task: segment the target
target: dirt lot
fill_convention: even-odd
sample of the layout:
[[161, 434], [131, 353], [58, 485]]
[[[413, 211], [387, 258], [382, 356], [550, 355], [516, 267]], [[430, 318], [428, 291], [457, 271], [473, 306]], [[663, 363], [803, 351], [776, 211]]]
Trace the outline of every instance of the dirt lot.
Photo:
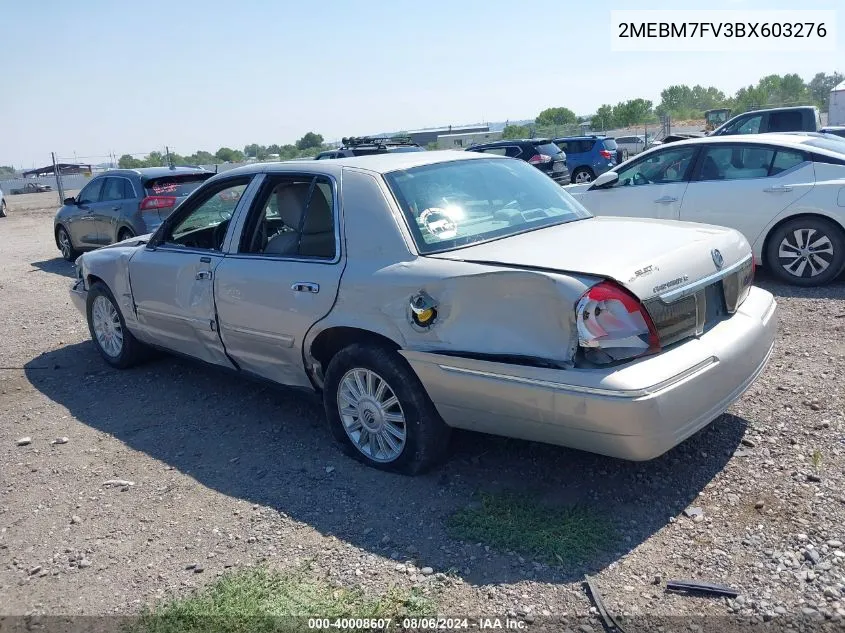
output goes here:
[[[89, 341], [87, 327], [68, 299], [73, 266], [59, 258], [51, 235], [55, 194], [9, 197], [9, 218], [0, 221], [0, 564], [0, 614], [84, 614], [134, 613], [146, 604], [205, 585], [222, 573], [261, 563], [283, 570], [311, 560], [314, 572], [337, 586], [357, 586], [376, 595], [392, 585], [418, 589], [436, 601], [442, 613], [518, 617], [536, 624], [562, 617], [573, 630], [602, 629], [580, 583], [585, 573], [593, 574], [611, 611], [636, 615], [738, 614], [769, 618], [789, 614], [834, 618], [845, 616], [845, 419], [842, 384], [845, 377], [845, 284], [810, 291], [781, 286], [763, 277], [760, 283], [780, 297], [781, 337], [768, 370], [728, 414], [673, 451], [649, 463], [629, 463], [554, 447], [469, 434], [457, 434], [449, 463], [426, 476], [411, 478], [382, 474], [343, 457], [332, 444], [319, 404], [297, 395], [166, 356], [124, 373], [106, 367]], [[613, 541], [583, 562], [551, 565], [538, 558], [498, 549], [496, 541], [467, 543], [453, 538], [446, 526], [454, 512], [477, 503], [481, 494], [506, 492], [542, 506], [562, 507], [577, 503], [601, 514], [615, 529]], [[728, 584], [742, 591], [737, 601], [665, 593], [666, 579], [692, 578]], [[130, 480], [134, 485], [104, 485], [112, 479]], [[683, 515], [692, 506], [702, 510], [699, 517]]]

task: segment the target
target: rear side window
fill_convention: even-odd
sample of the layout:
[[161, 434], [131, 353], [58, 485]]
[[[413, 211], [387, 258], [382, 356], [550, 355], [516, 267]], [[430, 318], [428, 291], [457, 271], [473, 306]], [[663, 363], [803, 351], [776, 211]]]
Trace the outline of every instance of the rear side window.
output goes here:
[[143, 184], [147, 195], [152, 196], [165, 196], [183, 197], [188, 195], [200, 186], [202, 183], [214, 174], [192, 174], [172, 175], [163, 177], [148, 179]]
[[802, 163], [806, 160], [804, 155], [800, 152], [792, 150], [779, 150], [776, 154], [769, 175], [775, 175], [792, 168]]
[[605, 139], [602, 141], [604, 148], [610, 151], [617, 151], [618, 147], [615, 139]]
[[561, 149], [553, 143], [547, 143], [545, 144], [536, 145], [535, 147], [538, 152], [550, 156], [555, 156], [561, 153]]
[[115, 201], [125, 199], [124, 186], [125, 178], [110, 177], [106, 178], [101, 197], [101, 201]]
[[773, 112], [769, 114], [769, 122], [768, 131], [773, 132], [798, 131], [802, 129], [802, 111], [785, 111], [783, 112]]

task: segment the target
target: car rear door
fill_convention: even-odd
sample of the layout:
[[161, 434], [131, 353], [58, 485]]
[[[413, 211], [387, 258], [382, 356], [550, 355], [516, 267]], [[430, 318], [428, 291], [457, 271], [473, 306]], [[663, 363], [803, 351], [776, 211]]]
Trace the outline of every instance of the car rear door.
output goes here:
[[238, 239], [233, 239], [229, 252], [215, 272], [215, 299], [221, 337], [228, 354], [243, 370], [282, 384], [300, 386], [311, 386], [303, 364], [303, 340], [312, 326], [328, 314], [334, 304], [344, 263], [339, 234], [338, 186], [333, 178], [305, 173], [267, 175], [250, 210], [236, 228]]
[[131, 182], [126, 177], [110, 176], [105, 179], [101, 196], [101, 201], [93, 215], [100, 244], [107, 245], [117, 241], [117, 235], [123, 219], [130, 217], [136, 210], [132, 208], [134, 195], [127, 199], [127, 186], [132, 190]]
[[804, 152], [787, 148], [741, 143], [705, 144], [681, 205], [680, 220], [692, 221], [725, 226], [738, 230], [753, 244], [765, 227], [782, 211], [810, 191], [815, 183], [814, 167]]
[[234, 176], [216, 181], [180, 206], [146, 248], [135, 253], [129, 263], [130, 282], [139, 325], [144, 339], [173, 351], [215, 364], [234, 367], [226, 355], [218, 330], [213, 293], [215, 273], [224, 256], [224, 245], [229, 236], [231, 219], [250, 194], [251, 176]]
[[603, 215], [668, 219], [678, 219], [682, 202], [684, 198], [697, 148], [693, 145], [670, 147], [652, 152], [614, 170], [620, 175], [618, 181], [612, 186], [592, 187], [578, 197], [580, 202], [595, 215]]

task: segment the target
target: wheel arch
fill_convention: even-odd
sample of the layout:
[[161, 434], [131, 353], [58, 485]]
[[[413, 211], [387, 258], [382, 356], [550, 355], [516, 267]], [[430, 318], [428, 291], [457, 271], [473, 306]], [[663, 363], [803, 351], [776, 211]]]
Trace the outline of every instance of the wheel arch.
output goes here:
[[778, 229], [788, 222], [798, 219], [809, 219], [826, 221], [834, 225], [839, 230], [841, 238], [845, 239], [845, 226], [834, 217], [821, 213], [803, 212], [789, 215], [778, 220], [767, 229], [763, 238], [759, 254], [759, 262], [762, 266], [767, 267], [768, 251], [772, 237]]
[[398, 342], [385, 334], [361, 327], [342, 325], [334, 325], [325, 328], [305, 342], [303, 353], [306, 371], [317, 389], [322, 390], [325, 371], [332, 359], [339, 351], [351, 344], [369, 342], [396, 351], [402, 348]]

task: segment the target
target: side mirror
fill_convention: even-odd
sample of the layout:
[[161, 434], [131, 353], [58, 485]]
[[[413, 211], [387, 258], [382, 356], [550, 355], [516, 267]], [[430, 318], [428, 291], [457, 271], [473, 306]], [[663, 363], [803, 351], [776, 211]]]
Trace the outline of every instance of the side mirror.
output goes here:
[[618, 182], [619, 176], [617, 172], [611, 171], [607, 171], [598, 176], [593, 182], [593, 189], [597, 189], [612, 186]]
[[74, 205], [76, 204], [76, 200], [74, 197], [64, 198], [63, 203], [65, 205]]

